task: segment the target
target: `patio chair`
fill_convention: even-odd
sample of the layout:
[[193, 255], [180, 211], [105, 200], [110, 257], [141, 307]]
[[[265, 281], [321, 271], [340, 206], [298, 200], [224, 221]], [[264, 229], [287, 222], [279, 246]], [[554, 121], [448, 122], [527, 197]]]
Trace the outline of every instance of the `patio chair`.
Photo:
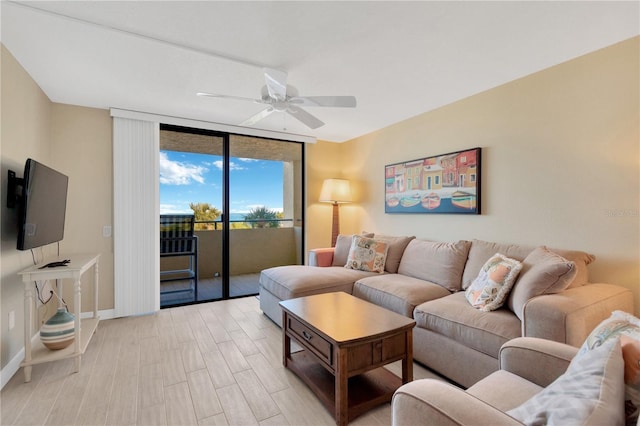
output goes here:
[[[181, 214], [172, 214], [168, 215], [160, 215], [160, 257], [189, 257], [189, 263], [187, 269], [164, 270], [160, 272], [161, 294], [165, 294], [188, 291], [194, 291], [194, 298], [197, 297], [198, 285], [198, 238], [194, 233], [195, 219], [193, 215]], [[189, 288], [162, 290], [162, 283], [170, 281], [179, 281], [180, 280], [189, 280], [190, 284]]]

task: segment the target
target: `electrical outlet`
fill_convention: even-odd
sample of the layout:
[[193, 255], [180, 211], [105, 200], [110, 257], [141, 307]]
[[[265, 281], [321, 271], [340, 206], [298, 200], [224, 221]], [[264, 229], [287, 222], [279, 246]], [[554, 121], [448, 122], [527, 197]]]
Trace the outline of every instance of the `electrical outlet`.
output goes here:
[[9, 330], [12, 330], [15, 326], [15, 310], [14, 312], [13, 310], [9, 312], [9, 317], [8, 322], [9, 322], [8, 326]]
[[103, 228], [103, 237], [106, 238], [111, 237], [112, 233], [112, 227], [109, 225], [104, 225]]

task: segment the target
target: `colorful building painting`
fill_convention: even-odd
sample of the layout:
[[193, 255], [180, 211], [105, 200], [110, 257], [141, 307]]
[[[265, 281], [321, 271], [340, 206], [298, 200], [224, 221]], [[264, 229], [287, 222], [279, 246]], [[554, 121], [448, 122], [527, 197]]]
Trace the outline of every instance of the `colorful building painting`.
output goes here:
[[475, 148], [470, 150], [462, 151], [395, 164], [385, 166], [385, 213], [461, 213], [480, 214], [479, 198], [480, 194], [480, 160], [481, 148]]

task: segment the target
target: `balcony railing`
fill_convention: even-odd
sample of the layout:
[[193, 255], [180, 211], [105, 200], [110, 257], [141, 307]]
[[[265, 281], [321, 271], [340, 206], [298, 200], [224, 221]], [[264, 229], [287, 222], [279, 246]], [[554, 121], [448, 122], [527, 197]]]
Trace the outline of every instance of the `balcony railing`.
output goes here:
[[[266, 222], [288, 223], [290, 226], [281, 226], [277, 228], [264, 227], [229, 229], [229, 272], [231, 276], [245, 274], [258, 273], [264, 269], [275, 266], [301, 263], [301, 228], [293, 226], [293, 219], [274, 219]], [[198, 238], [199, 261], [198, 265], [199, 275], [201, 279], [216, 277], [222, 274], [222, 232], [211, 232], [222, 230], [220, 221], [207, 221], [198, 223], [212, 224], [212, 229], [196, 229], [195, 234]], [[161, 263], [161, 270], [172, 269], [180, 269], [180, 265], [188, 260], [179, 258], [162, 258]], [[260, 220], [247, 221], [238, 220], [230, 223], [245, 222], [264, 222]]]
[[[249, 227], [245, 229], [267, 228], [282, 228], [293, 227], [294, 219], [245, 219], [241, 220], [229, 220], [230, 225], [241, 223], [249, 224]], [[195, 221], [197, 231], [198, 230], [221, 230], [223, 222], [222, 220], [214, 220], [212, 221]], [[269, 224], [271, 223], [276, 223], [279, 225], [277, 227], [265, 226], [258, 226], [256, 227], [250, 225], [252, 224]], [[206, 229], [197, 226], [198, 224], [211, 225], [206, 227]], [[245, 228], [235, 228], [231, 226], [232, 229], [243, 229]]]

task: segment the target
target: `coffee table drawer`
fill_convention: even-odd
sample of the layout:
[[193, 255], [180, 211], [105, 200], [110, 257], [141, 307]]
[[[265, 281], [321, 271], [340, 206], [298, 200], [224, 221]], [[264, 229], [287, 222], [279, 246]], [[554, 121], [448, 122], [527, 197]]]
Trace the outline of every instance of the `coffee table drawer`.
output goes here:
[[287, 327], [294, 335], [298, 336], [298, 342], [310, 350], [329, 365], [333, 365], [332, 354], [332, 344], [326, 340], [304, 324], [288, 315], [288, 322]]

